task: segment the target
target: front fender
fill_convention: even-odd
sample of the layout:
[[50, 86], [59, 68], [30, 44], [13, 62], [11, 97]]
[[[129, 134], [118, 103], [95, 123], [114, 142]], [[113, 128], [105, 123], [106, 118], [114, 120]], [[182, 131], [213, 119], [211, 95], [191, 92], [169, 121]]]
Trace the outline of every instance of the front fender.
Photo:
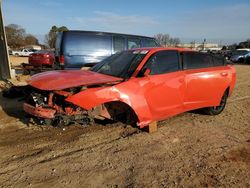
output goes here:
[[138, 124], [141, 127], [147, 125], [153, 121], [151, 113], [143, 94], [139, 91], [135, 91], [139, 89], [136, 85], [130, 84], [130, 87], [124, 86], [119, 87], [114, 86], [95, 88], [91, 88], [87, 89], [67, 98], [66, 101], [70, 102], [87, 110], [89, 110], [93, 108], [102, 104], [115, 101], [119, 101], [125, 103], [131, 107], [134, 111], [137, 116], [139, 121]]
[[93, 108], [94, 107], [107, 102], [113, 101], [117, 101], [119, 96], [119, 93], [113, 91], [112, 87], [107, 87], [103, 88], [93, 88], [87, 89], [76, 94], [67, 98], [66, 101], [70, 102], [87, 110], [89, 110]]

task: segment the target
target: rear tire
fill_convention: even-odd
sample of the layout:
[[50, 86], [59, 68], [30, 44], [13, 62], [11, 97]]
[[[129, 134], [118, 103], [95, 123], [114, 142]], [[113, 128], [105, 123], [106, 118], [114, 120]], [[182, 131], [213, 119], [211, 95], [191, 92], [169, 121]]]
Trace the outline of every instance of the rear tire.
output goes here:
[[238, 63], [244, 63], [245, 59], [244, 58], [240, 58], [238, 61]]
[[204, 112], [209, 115], [217, 115], [221, 113], [224, 109], [225, 108], [228, 96], [228, 91], [225, 91], [225, 92], [222, 97], [220, 103], [220, 105], [218, 106], [209, 107], [204, 109]]
[[54, 62], [52, 66], [53, 69], [56, 70], [62, 70], [62, 69], [59, 62]]

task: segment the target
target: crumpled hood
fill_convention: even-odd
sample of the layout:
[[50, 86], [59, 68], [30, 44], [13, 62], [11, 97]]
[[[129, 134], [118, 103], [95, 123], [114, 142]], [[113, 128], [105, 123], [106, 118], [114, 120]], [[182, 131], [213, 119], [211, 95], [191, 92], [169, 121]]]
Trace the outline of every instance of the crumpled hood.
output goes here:
[[61, 70], [59, 71], [50, 71], [42, 73], [37, 74], [33, 76], [29, 79], [27, 80], [28, 84], [36, 88], [43, 90], [60, 90], [73, 87], [100, 84], [116, 82], [122, 81], [124, 79], [120, 78], [111, 76], [98, 73], [90, 71], [82, 70]]

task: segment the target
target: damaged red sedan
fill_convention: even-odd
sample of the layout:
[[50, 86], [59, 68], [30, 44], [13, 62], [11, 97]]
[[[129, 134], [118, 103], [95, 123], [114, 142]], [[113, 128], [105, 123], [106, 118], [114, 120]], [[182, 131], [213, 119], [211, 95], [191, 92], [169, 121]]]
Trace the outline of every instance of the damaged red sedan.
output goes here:
[[187, 49], [177, 48], [145, 48], [120, 52], [113, 55], [93, 67], [89, 70], [70, 70], [52, 71], [38, 74], [31, 77], [28, 81], [30, 89], [30, 95], [24, 105], [24, 110], [28, 113], [38, 118], [44, 122], [51, 124], [67, 125], [74, 122], [81, 123], [88, 123], [92, 122], [94, 118], [106, 118], [131, 124], [135, 124], [142, 128], [160, 120], [162, 120], [180, 113], [196, 109], [204, 109], [209, 115], [216, 115], [222, 112], [226, 104], [227, 98], [232, 92], [236, 81], [236, 74], [233, 65], [227, 65], [224, 59], [208, 54], [191, 51]]

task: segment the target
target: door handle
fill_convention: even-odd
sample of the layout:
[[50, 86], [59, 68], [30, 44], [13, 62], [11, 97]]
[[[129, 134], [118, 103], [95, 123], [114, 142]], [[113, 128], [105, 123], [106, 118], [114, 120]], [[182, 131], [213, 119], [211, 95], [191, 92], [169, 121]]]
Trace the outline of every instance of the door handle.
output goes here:
[[225, 76], [223, 77], [228, 76], [228, 73], [227, 72], [223, 72], [222, 71], [221, 76]]

